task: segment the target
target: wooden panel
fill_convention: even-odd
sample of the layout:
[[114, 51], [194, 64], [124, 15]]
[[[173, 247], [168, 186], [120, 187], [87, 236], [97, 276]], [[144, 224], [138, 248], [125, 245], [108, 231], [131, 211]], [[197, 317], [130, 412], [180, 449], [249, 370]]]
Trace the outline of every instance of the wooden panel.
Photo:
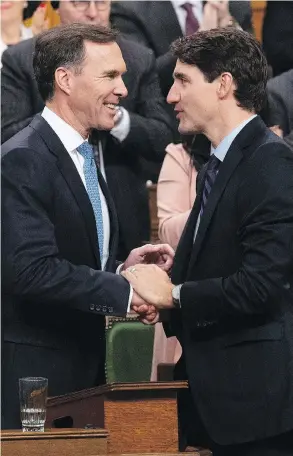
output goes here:
[[109, 453], [118, 453], [122, 452], [127, 453], [140, 452], [144, 453], [163, 452], [174, 452], [178, 451], [178, 433], [177, 410], [176, 396], [174, 393], [174, 398], [164, 398], [153, 400], [136, 399], [135, 401], [112, 401], [110, 400], [105, 403], [105, 427], [110, 430], [109, 435], [109, 444], [108, 449]]
[[261, 42], [262, 40], [262, 33], [263, 21], [265, 13], [266, 7], [267, 2], [262, 0], [252, 0], [251, 2], [252, 12], [252, 16], [254, 32], [257, 39]]
[[108, 434], [105, 430], [97, 429], [93, 430], [75, 429], [71, 429], [67, 430], [63, 429], [55, 429], [53, 430], [47, 430], [43, 433], [24, 433], [21, 431], [3, 431], [1, 437], [2, 442], [1, 451], [2, 456], [75, 456], [86, 456], [103, 455], [107, 454], [107, 440]]

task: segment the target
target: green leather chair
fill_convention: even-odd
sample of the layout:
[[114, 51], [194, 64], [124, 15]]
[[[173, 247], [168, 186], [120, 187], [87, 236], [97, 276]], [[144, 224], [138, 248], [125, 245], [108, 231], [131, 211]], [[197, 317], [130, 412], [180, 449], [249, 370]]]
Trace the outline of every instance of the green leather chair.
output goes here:
[[144, 325], [138, 321], [136, 317], [119, 318], [112, 317], [107, 318], [106, 331], [106, 379], [107, 383], [118, 382], [139, 382], [150, 381], [153, 354], [154, 332], [154, 327]]

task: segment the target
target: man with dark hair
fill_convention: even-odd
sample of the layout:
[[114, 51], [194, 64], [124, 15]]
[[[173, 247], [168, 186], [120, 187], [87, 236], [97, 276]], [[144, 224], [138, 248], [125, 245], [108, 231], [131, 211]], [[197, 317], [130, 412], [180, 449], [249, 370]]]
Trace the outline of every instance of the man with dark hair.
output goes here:
[[176, 368], [176, 379], [188, 379], [190, 390], [182, 394], [179, 401], [179, 410], [182, 450], [188, 445], [200, 445], [209, 447], [215, 456], [288, 456], [292, 454], [293, 442], [293, 294], [293, 155], [286, 143], [267, 128], [257, 114], [264, 100], [267, 77], [267, 63], [258, 42], [246, 32], [227, 28], [201, 32], [174, 42], [173, 49], [177, 62], [174, 73], [174, 83], [168, 96], [168, 102], [174, 104], [179, 122], [179, 133], [203, 133], [211, 142], [211, 157], [198, 175], [197, 197], [176, 252], [171, 278], [154, 266], [138, 265], [135, 270], [122, 272], [140, 296], [158, 309], [157, 315], [144, 320], [145, 324], [158, 322], [160, 309], [168, 311], [170, 321], [164, 324], [167, 335], [176, 335], [181, 343], [184, 353]]
[[[92, 141], [98, 145], [96, 153], [100, 155], [100, 161], [105, 168], [107, 182], [117, 209], [120, 233], [119, 240], [118, 258], [124, 260], [130, 251], [150, 239], [150, 225], [148, 199], [148, 193], [145, 183], [147, 179], [153, 179], [164, 158], [166, 146], [173, 140], [173, 128], [167, 109], [167, 105], [162, 96], [155, 67], [155, 60], [151, 51], [138, 44], [119, 36], [118, 41], [128, 71], [123, 77], [129, 96], [122, 100], [116, 112], [115, 125], [109, 132], [93, 133]], [[26, 42], [8, 49], [4, 54], [2, 60], [3, 65], [1, 77], [1, 94], [2, 142], [7, 140], [30, 123], [34, 115], [43, 109], [44, 103], [38, 91], [32, 68], [32, 56], [36, 40], [27, 40]], [[107, 0], [102, 2], [61, 1], [58, 10], [62, 24], [79, 23], [109, 25], [111, 2]]]
[[[49, 395], [54, 396], [104, 383], [105, 343], [105, 315], [124, 316], [133, 304], [139, 304], [139, 312], [149, 312], [143, 302], [119, 273], [116, 257], [118, 241], [118, 228], [116, 212], [106, 184], [103, 168], [96, 165], [93, 147], [88, 140], [92, 129], [112, 130], [119, 100], [128, 94], [122, 78], [126, 68], [114, 31], [99, 26], [80, 24], [73, 24], [44, 32], [36, 40], [34, 62], [36, 81], [46, 104], [42, 114], [37, 114], [30, 124], [2, 146], [2, 334], [3, 338], [2, 401], [2, 427], [7, 428], [19, 427], [18, 378], [29, 376], [43, 376], [49, 379]], [[121, 269], [146, 261], [154, 261], [167, 270], [172, 264], [172, 249], [166, 245], [147, 245], [132, 251]]]

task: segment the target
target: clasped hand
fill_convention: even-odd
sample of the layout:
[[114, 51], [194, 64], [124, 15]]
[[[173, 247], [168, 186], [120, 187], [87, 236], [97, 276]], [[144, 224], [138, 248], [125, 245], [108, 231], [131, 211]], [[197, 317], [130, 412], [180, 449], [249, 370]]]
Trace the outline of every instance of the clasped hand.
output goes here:
[[169, 304], [170, 302], [172, 286], [168, 274], [173, 266], [174, 250], [167, 244], [148, 244], [144, 246], [133, 250], [128, 257], [123, 266], [120, 273], [133, 286], [133, 296], [131, 304], [131, 309], [139, 314], [141, 321], [145, 324], [155, 324], [159, 319], [159, 308], [166, 308], [166, 297]]
[[149, 265], [139, 264], [134, 267], [130, 267], [129, 269], [122, 272], [122, 274], [129, 282], [133, 288], [134, 292], [131, 306], [134, 311], [139, 314], [141, 321], [145, 324], [156, 324], [159, 320], [159, 311], [163, 309], [170, 309], [173, 307], [172, 290], [174, 286], [171, 282], [167, 273], [157, 266], [153, 264]]

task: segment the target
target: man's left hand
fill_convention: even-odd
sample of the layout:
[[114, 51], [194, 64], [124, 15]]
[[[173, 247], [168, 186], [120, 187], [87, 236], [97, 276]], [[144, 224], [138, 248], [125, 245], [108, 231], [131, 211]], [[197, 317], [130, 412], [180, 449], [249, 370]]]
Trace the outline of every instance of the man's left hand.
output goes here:
[[121, 273], [128, 281], [132, 286], [135, 292], [139, 294], [143, 300], [159, 309], [170, 309], [174, 307], [172, 296], [172, 290], [174, 286], [165, 272], [157, 266], [153, 264], [149, 265], [141, 264], [137, 264], [137, 265], [126, 270]]
[[169, 272], [173, 264], [174, 250], [167, 244], [156, 244], [154, 245], [150, 244], [146, 244], [146, 245], [135, 249], [131, 251], [122, 268], [121, 271], [123, 271], [129, 268], [138, 264], [154, 264], [164, 271]]

